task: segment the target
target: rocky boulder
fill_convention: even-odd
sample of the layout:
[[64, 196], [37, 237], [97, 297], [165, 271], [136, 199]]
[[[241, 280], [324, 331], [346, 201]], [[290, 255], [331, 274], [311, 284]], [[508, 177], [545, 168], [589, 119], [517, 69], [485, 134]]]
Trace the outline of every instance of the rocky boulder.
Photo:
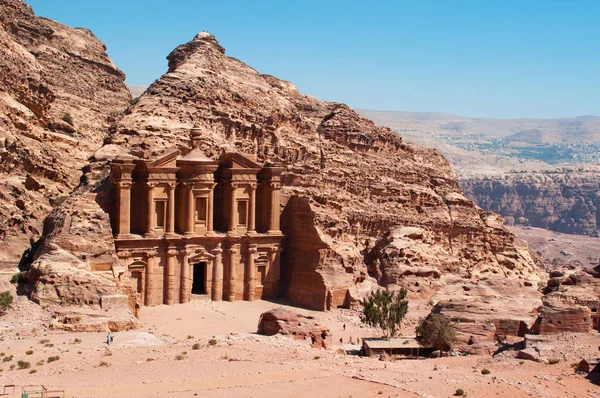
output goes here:
[[262, 335], [272, 336], [278, 334], [290, 336], [296, 339], [303, 340], [310, 339], [313, 347], [318, 348], [327, 348], [331, 346], [331, 334], [328, 328], [322, 326], [315, 322], [313, 317], [301, 315], [285, 308], [275, 308], [260, 315], [257, 332]]

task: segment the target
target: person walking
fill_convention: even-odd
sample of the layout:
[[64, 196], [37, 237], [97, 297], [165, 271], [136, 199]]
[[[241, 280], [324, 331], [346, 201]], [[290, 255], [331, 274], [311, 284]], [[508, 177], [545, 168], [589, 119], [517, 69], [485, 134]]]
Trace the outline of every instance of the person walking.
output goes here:
[[111, 333], [109, 332], [106, 337], [106, 340], [107, 346], [110, 346], [111, 342]]

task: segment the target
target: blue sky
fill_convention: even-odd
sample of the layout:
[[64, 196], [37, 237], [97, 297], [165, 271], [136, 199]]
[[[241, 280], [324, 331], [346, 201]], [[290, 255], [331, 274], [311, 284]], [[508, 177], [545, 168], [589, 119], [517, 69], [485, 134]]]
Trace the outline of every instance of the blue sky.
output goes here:
[[446, 1], [336, 1], [276, 1], [182, 0], [169, 2], [153, 0], [27, 0], [37, 15], [48, 17], [70, 26], [90, 28], [106, 45], [113, 62], [126, 73], [128, 85], [148, 85], [167, 70], [167, 54], [178, 45], [191, 40], [199, 30], [212, 32], [229, 55], [238, 58], [262, 73], [267, 73], [292, 82], [303, 92], [325, 100], [344, 102], [355, 108], [426, 112], [433, 111], [480, 117], [518, 118], [523, 117], [556, 118], [600, 113], [600, 0]]

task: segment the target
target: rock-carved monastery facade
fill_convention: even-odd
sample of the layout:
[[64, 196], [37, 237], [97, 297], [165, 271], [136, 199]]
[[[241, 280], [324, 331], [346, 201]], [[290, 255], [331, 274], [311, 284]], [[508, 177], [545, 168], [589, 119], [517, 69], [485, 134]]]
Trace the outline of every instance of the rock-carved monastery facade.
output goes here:
[[189, 302], [192, 294], [204, 294], [213, 300], [251, 300], [278, 296], [280, 279], [280, 254], [283, 235], [280, 230], [280, 168], [273, 166], [262, 167], [248, 156], [235, 153], [226, 153], [217, 161], [207, 158], [198, 148], [201, 131], [192, 128], [192, 150], [182, 158], [178, 150], [167, 151], [155, 159], [145, 159], [128, 156], [117, 157], [111, 164], [111, 180], [114, 198], [111, 218], [117, 255], [137, 294], [138, 305], [150, 306], [164, 304], [170, 305]]

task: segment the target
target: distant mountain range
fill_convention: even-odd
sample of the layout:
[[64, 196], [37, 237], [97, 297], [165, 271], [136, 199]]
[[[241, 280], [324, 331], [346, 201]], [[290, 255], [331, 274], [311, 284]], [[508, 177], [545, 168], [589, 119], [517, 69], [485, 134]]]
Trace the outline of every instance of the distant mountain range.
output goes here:
[[449, 159], [458, 175], [462, 177], [478, 174], [483, 175], [499, 174], [512, 170], [538, 170], [560, 165], [567, 166], [600, 162], [600, 116], [582, 116], [564, 119], [507, 119], [471, 118], [442, 113], [422, 113], [387, 111], [358, 110], [359, 114], [379, 124], [392, 128], [407, 141], [438, 149]]

